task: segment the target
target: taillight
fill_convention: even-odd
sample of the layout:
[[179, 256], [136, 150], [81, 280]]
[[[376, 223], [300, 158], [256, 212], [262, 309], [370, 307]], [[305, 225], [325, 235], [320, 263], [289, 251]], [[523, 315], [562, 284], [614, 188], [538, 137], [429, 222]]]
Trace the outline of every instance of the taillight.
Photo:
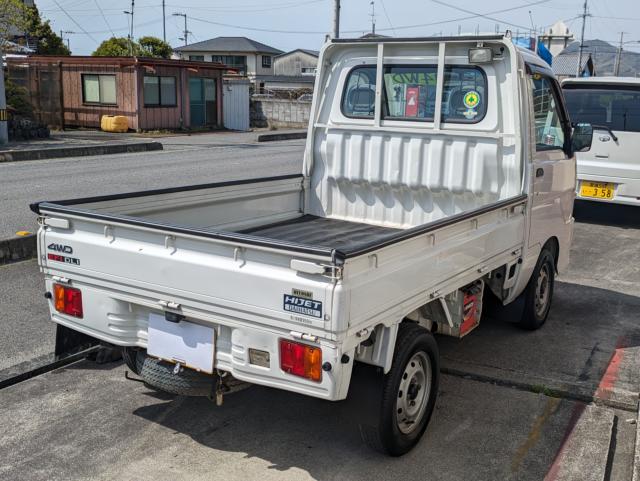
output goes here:
[[53, 284], [53, 296], [54, 306], [57, 311], [63, 313], [76, 317], [83, 318], [82, 295], [81, 290], [58, 284]]
[[320, 381], [322, 377], [322, 352], [320, 348], [283, 339], [280, 339], [280, 365], [282, 370], [287, 373], [316, 381]]

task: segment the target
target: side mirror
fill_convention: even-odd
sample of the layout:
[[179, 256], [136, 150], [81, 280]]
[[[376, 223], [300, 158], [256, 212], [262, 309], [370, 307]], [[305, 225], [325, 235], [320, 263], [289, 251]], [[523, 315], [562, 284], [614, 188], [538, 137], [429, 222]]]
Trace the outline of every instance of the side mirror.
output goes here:
[[592, 144], [593, 134], [593, 126], [588, 123], [576, 123], [574, 127], [571, 140], [572, 152], [585, 152], [590, 150]]

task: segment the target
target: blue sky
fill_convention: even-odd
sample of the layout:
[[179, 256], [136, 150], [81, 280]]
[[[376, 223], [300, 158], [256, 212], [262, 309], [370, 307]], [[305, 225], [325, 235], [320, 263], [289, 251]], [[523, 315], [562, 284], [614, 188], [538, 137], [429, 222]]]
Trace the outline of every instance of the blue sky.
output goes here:
[[[166, 0], [166, 19], [167, 40], [173, 46], [179, 46], [184, 22], [182, 17], [171, 16], [176, 12], [186, 13], [188, 17], [188, 29], [193, 32], [189, 41], [200, 41], [219, 36], [246, 36], [285, 51], [297, 48], [318, 49], [332, 26], [333, 0]], [[577, 18], [582, 8], [582, 0], [524, 0], [508, 3], [503, 0], [392, 0], [375, 0], [376, 30], [381, 33], [397, 36], [423, 36], [456, 34], [459, 27], [462, 32], [495, 31], [497, 25], [501, 32], [508, 28], [514, 31], [529, 28], [532, 24], [539, 28], [548, 26], [559, 19], [565, 20], [575, 35], [579, 35], [581, 20]], [[111, 36], [127, 36], [128, 16], [122, 12], [131, 8], [131, 0], [35, 0], [43, 16], [50, 20], [55, 31], [71, 31], [76, 33], [68, 34], [73, 54], [90, 54], [101, 41]], [[625, 32], [625, 40], [634, 41], [625, 45], [627, 49], [640, 52], [640, 11], [635, 0], [590, 0], [589, 10], [593, 17], [587, 18], [585, 38], [618, 41], [621, 30]], [[342, 0], [341, 30], [344, 36], [358, 36], [371, 30], [371, 0]], [[162, 37], [162, 0], [136, 0], [135, 5], [134, 36], [151, 35]]]

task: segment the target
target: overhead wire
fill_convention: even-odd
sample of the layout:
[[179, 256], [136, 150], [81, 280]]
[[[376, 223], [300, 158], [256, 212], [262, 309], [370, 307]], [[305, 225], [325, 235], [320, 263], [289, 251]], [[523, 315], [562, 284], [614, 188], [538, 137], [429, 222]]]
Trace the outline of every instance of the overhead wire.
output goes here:
[[68, 13], [66, 11], [59, 3], [58, 0], [53, 0], [54, 2], [69, 19], [81, 30], [81, 32], [85, 34], [92, 40], [97, 44], [100, 43], [90, 34]]
[[391, 29], [392, 29], [394, 35], [398, 36], [397, 35], [392, 23], [388, 14], [387, 11], [384, 1], [385, 0], [380, 0], [382, 5], [383, 11]]
[[100, 13], [104, 21], [111, 33], [114, 38], [115, 36], [115, 34], [104, 13], [102, 9], [99, 4], [98, 0], [94, 0], [94, 2]]

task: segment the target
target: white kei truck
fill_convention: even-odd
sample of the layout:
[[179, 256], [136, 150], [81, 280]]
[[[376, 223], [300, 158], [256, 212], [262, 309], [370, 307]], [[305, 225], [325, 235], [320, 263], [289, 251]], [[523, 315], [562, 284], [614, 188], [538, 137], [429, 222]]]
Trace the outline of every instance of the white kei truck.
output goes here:
[[577, 197], [582, 200], [640, 206], [640, 78], [628, 77], [588, 77], [567, 79], [563, 80], [562, 85], [568, 110], [572, 121], [590, 123], [594, 131], [593, 145], [589, 152], [580, 153], [576, 156], [577, 166]]
[[358, 395], [360, 375], [367, 379], [359, 428], [365, 443], [395, 457], [408, 452], [422, 437], [434, 409], [439, 382], [439, 354], [434, 334], [463, 337], [479, 325], [484, 297], [493, 296], [499, 309], [515, 301], [522, 306], [513, 320], [528, 330], [541, 327], [549, 314], [556, 272], [567, 266], [572, 235], [576, 176], [574, 152], [591, 146], [590, 125], [571, 126], [560, 88], [546, 62], [514, 46], [509, 34], [468, 37], [333, 39], [321, 51], [301, 174], [198, 185], [63, 201], [34, 203], [31, 209], [39, 215], [39, 264], [46, 278], [46, 293], [53, 322], [123, 348], [126, 364], [150, 386], [183, 395], [208, 395], [218, 400], [240, 383], [253, 383], [337, 402]]

